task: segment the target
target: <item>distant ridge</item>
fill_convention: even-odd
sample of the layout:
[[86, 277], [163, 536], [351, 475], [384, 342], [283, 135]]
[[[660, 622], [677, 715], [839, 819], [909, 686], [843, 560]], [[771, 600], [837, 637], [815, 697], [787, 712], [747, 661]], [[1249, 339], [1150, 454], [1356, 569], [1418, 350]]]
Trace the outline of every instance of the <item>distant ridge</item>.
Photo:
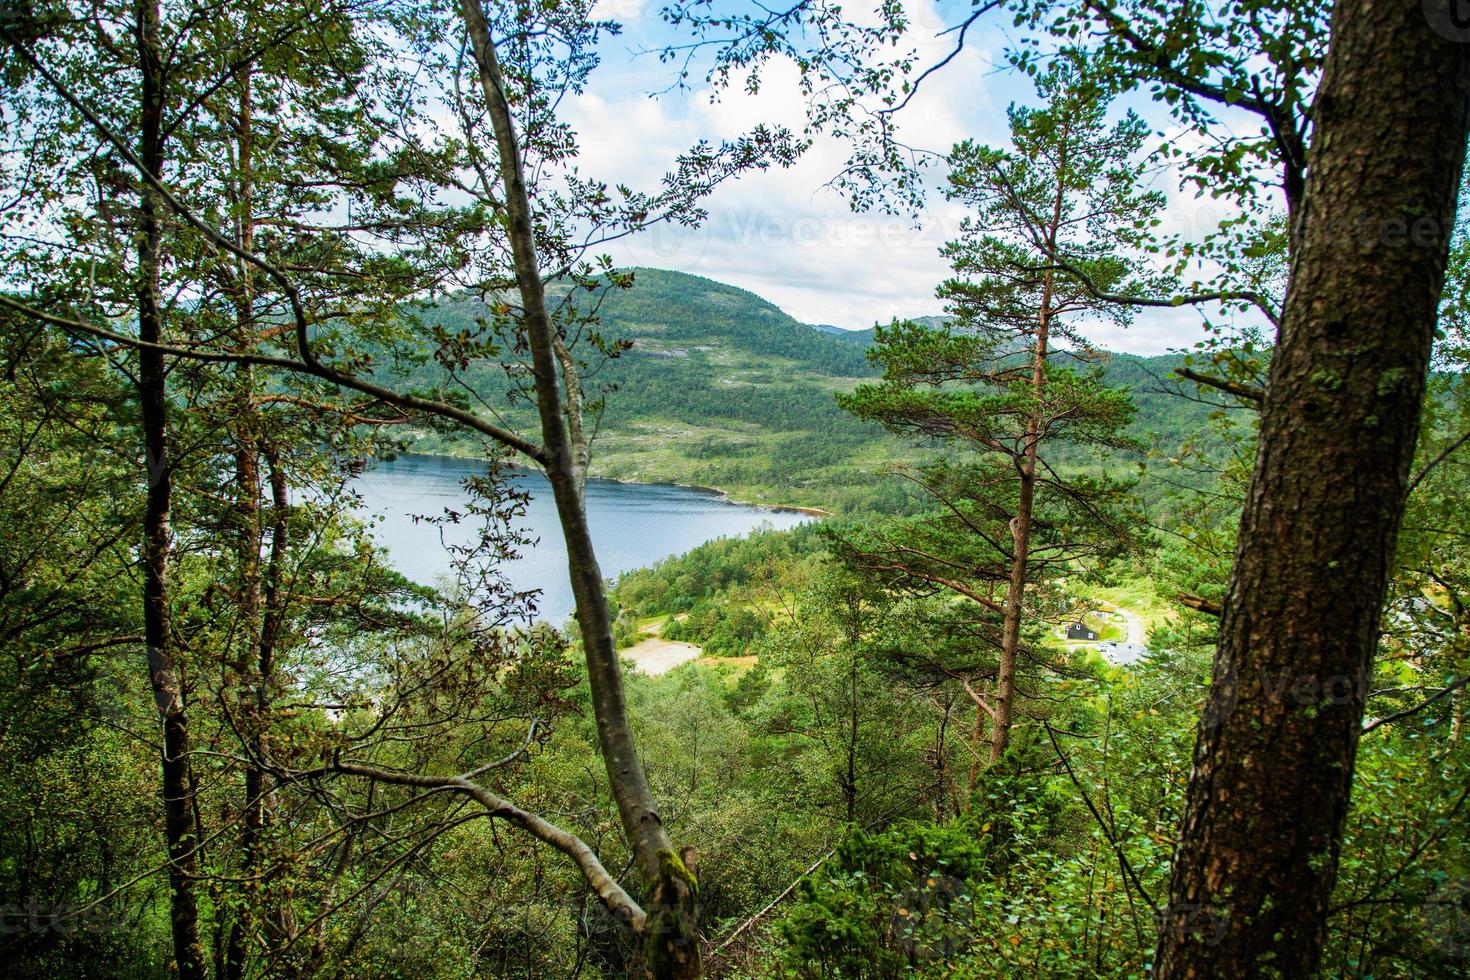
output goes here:
[[[652, 482], [677, 482], [722, 487], [742, 499], [839, 509], [873, 506], [886, 470], [914, 452], [911, 446], [839, 410], [834, 395], [876, 378], [878, 369], [865, 357], [875, 332], [800, 322], [753, 292], [703, 277], [669, 270], [636, 267], [631, 288], [610, 290], [599, 298], [600, 331], [607, 339], [628, 341], [631, 346], [587, 380], [607, 395], [593, 466], [594, 475]], [[1139, 406], [1136, 432], [1164, 432], [1172, 443], [1203, 426], [1208, 408], [1160, 392], [1160, 380], [1182, 361], [1178, 356], [1148, 358], [1115, 353], [1106, 367], [1109, 382], [1132, 388]], [[480, 301], [464, 293], [441, 298], [425, 318], [453, 329], [467, 328], [485, 311]], [[478, 452], [466, 438], [423, 431], [413, 447], [424, 452]], [[473, 366], [464, 380], [487, 396], [508, 386], [498, 366]], [[431, 362], [412, 370], [412, 381], [428, 388], [445, 384], [442, 369]], [[505, 406], [502, 414], [517, 425], [532, 424], [524, 406]], [[938, 326], [950, 318], [926, 315], [915, 320]]]

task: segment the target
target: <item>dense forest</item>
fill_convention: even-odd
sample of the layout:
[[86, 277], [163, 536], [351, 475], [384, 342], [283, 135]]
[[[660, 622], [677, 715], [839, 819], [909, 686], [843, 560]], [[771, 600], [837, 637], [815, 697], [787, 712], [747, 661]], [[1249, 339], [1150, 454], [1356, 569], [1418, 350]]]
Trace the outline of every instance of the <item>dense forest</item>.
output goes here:
[[[1072, 0], [871, 4], [551, 0], [438, 6], [396, 1], [32, 0], [0, 13], [0, 975], [48, 978], [490, 978], [1470, 977], [1470, 754], [1463, 731], [1470, 666], [1469, 222], [1470, 40], [1454, 7], [1439, 2]], [[948, 215], [930, 308], [853, 333], [807, 324], [743, 288], [620, 259], [627, 242], [718, 221], [733, 189], [831, 157], [822, 179], [854, 215]], [[749, 500], [817, 509], [821, 520], [707, 543], [611, 580], [602, 570], [589, 478], [715, 485]], [[578, 130], [576, 112], [619, 88], [608, 63], [632, 21], [655, 24], [656, 95], [687, 93], [675, 152], [634, 187], [596, 172], [617, 154]], [[356, 481], [405, 450], [477, 459], [455, 505], [417, 518], [444, 574], [410, 581], [377, 539]], [[1003, 121], [977, 131], [936, 149], [903, 127], [944, 84], [1006, 104]], [[514, 569], [552, 534], [563, 548], [575, 615], [546, 623]], [[1109, 353], [1097, 338], [1168, 316], [1172, 354]], [[631, 112], [611, 143], [650, 153], [668, 137]], [[533, 534], [521, 469], [540, 472], [553, 523]], [[801, 113], [784, 126], [746, 104], [774, 85]], [[1209, 219], [1181, 231], [1168, 216], [1182, 198], [1210, 201]]]

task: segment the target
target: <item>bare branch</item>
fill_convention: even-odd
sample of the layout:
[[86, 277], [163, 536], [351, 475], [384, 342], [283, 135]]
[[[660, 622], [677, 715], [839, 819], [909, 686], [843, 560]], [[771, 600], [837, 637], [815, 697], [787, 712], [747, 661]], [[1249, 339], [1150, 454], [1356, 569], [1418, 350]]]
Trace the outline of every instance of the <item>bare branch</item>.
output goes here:
[[981, 16], [1003, 5], [999, 0], [991, 0], [975, 10], [961, 23], [942, 32], [940, 36], [958, 31], [958, 35], [955, 46], [946, 57], [924, 70], [911, 84], [904, 98], [897, 105], [879, 111], [877, 115], [884, 116], [903, 110], [917, 94], [922, 83], [931, 75], [944, 68], [960, 55], [964, 48], [967, 31]]
[[1470, 430], [1467, 430], [1434, 458], [1427, 463], [1413, 479], [1408, 488], [1406, 495], [1410, 494], [1440, 465], [1470, 440]]
[[1029, 272], [1061, 271], [1074, 278], [1096, 300], [1120, 305], [1153, 308], [1173, 308], [1222, 302], [1248, 302], [1263, 314], [1273, 326], [1280, 326], [1280, 314], [1269, 298], [1255, 289], [1221, 290], [1180, 295], [1166, 298], [1114, 293], [1102, 289], [1082, 270], [1063, 261], [1052, 253], [1053, 265], [1036, 267], [1017, 264], [1017, 267]]
[[1378, 719], [1363, 727], [1362, 734], [1366, 734], [1378, 728], [1418, 713], [1445, 698], [1470, 683], [1470, 674], [1456, 680], [1430, 697], [1415, 705]]
[[1264, 401], [1265, 391], [1259, 387], [1200, 373], [1181, 366], [1174, 372], [1180, 377], [1207, 386], [1250, 401], [1258, 405]]
[[1042, 723], [1057, 754], [1071, 781], [1113, 850], [1126, 877], [1138, 894], [1155, 914], [1159, 915], [1159, 906], [1144, 888], [1139, 880], [1116, 837], [1115, 831], [1109, 821], [1105, 820], [1081, 784], [1056, 738], [1056, 730], [1043, 719]]
[[636, 932], [641, 932], [646, 922], [645, 912], [607, 871], [591, 848], [577, 836], [532, 813], [523, 810], [484, 787], [462, 776], [439, 776], [400, 772], [338, 759], [329, 763], [330, 770], [397, 785], [425, 788], [445, 788], [468, 795], [486, 809], [491, 816], [507, 820], [571, 858], [609, 912]]
[[1191, 593], [1178, 593], [1175, 598], [1182, 605], [1208, 615], [1218, 617], [1223, 614], [1223, 608], [1219, 603]]
[[211, 351], [148, 342], [83, 321], [44, 312], [0, 292], [0, 306], [72, 332], [106, 340], [135, 350], [152, 350], [172, 356], [210, 363], [271, 367], [317, 377], [348, 389], [357, 391], [399, 408], [431, 414], [458, 422], [511, 448], [544, 465], [546, 456], [540, 447], [508, 431], [488, 423], [471, 413], [448, 404], [396, 391], [332, 369], [316, 361], [310, 362], [275, 356]]

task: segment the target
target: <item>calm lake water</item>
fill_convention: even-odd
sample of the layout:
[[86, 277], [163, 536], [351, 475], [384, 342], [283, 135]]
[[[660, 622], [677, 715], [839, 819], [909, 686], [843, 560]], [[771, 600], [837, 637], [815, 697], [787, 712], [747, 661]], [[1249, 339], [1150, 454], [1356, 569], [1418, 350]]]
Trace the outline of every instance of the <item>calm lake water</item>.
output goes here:
[[[588, 515], [601, 570], [609, 579], [718, 538], [740, 536], [762, 527], [785, 529], [813, 520], [808, 515], [732, 503], [717, 494], [689, 488], [589, 480], [586, 489]], [[406, 456], [365, 473], [352, 484], [363, 500], [366, 513], [376, 517], [375, 535], [401, 573], [419, 582], [432, 583], [451, 571], [437, 526], [414, 522], [413, 515], [440, 516], [446, 508], [462, 511], [468, 498], [460, 481], [484, 470], [476, 461], [424, 456]], [[511, 479], [532, 496], [522, 523], [537, 544], [527, 547], [507, 571], [511, 583], [519, 590], [539, 589], [538, 617], [558, 624], [574, 611], [564, 548], [549, 485], [540, 473], [518, 472]], [[472, 525], [444, 526], [444, 538], [452, 543], [467, 543], [475, 539]]]

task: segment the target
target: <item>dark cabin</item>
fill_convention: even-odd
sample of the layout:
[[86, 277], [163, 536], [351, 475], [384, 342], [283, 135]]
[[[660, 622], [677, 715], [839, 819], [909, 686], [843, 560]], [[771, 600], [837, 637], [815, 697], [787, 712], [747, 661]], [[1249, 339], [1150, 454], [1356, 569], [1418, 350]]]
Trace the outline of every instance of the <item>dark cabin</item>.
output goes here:
[[1068, 639], [1077, 640], [1097, 640], [1099, 635], [1096, 631], [1092, 630], [1079, 620], [1070, 625], [1067, 629], [1067, 635]]

